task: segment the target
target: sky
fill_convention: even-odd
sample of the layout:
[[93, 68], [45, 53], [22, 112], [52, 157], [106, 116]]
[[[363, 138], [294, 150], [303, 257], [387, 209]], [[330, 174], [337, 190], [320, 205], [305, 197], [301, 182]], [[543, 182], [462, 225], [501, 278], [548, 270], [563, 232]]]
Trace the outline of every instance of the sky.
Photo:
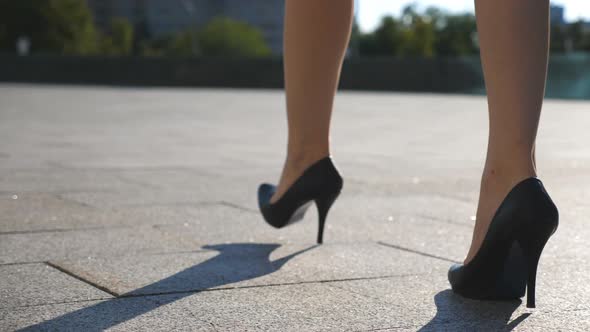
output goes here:
[[[417, 3], [420, 9], [430, 6], [436, 6], [447, 10], [451, 12], [474, 12], [474, 0], [412, 0], [358, 0], [358, 8], [357, 6], [359, 24], [362, 31], [371, 31], [378, 25], [382, 16], [390, 14], [398, 16], [402, 8], [411, 3]], [[590, 0], [555, 0], [552, 4], [565, 6], [565, 14], [567, 22], [582, 18], [590, 21]]]

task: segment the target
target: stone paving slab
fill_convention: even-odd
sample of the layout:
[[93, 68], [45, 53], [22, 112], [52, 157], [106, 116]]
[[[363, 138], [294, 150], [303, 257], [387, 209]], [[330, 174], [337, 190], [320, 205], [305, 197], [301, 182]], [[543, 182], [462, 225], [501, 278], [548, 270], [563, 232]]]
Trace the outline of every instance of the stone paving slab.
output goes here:
[[[412, 325], [401, 319], [415, 318], [418, 313], [408, 313], [406, 317], [393, 314], [390, 309], [369, 298], [363, 297], [326, 284], [307, 284], [243, 289], [228, 291], [213, 291], [162, 296], [127, 299], [119, 299], [82, 305], [55, 305], [35, 308], [41, 317], [48, 321], [30, 329], [57, 329], [62, 330], [75, 329], [100, 330], [108, 328], [115, 322], [124, 320], [126, 322], [114, 326], [115, 330], [138, 326], [150, 326], [152, 320], [161, 318], [161, 322], [155, 321], [154, 329], [160, 330], [167, 326], [176, 330], [221, 331], [266, 331], [270, 330], [293, 331], [359, 331], [373, 328]], [[32, 317], [30, 308], [22, 308], [6, 314], [7, 321], [15, 322], [20, 327], [31, 321], [38, 322], [38, 318]], [[171, 315], [176, 315], [182, 323], [170, 321]], [[183, 312], [188, 312], [191, 316], [187, 317]]]
[[33, 306], [51, 303], [97, 300], [111, 298], [111, 295], [45, 264], [26, 264], [24, 265], [16, 265], [0, 266], [0, 310], [4, 310], [9, 311], [16, 307]]
[[[466, 206], [462, 213], [461, 203], [435, 197], [422, 196], [410, 197], [360, 197], [343, 195], [334, 206], [329, 215], [324, 236], [325, 243], [382, 242], [453, 260], [461, 260], [467, 251], [472, 229], [469, 210]], [[275, 229], [267, 225], [258, 212], [250, 212], [225, 206], [206, 206], [189, 210], [194, 217], [185, 225], [172, 224], [161, 228], [184, 239], [204, 245], [214, 243], [250, 241], [251, 242], [314, 243], [317, 230], [317, 213], [313, 205], [302, 221], [281, 229]], [[438, 211], [446, 217], [430, 217]], [[420, 212], [412, 214], [412, 208], [417, 208]], [[458, 209], [449, 211], [454, 203]], [[431, 206], [430, 211], [424, 211], [427, 206]]]
[[[555, 321], [567, 322], [572, 319], [567, 326], [581, 331], [589, 323], [583, 319], [588, 316], [586, 311], [572, 312], [537, 312], [523, 309], [519, 302], [507, 303], [493, 303], [465, 300], [454, 295], [447, 290], [447, 286], [436, 282], [426, 283], [415, 277], [393, 277], [388, 279], [335, 282], [319, 284], [295, 285], [241, 289], [226, 291], [203, 292], [184, 297], [173, 304], [188, 308], [194, 315], [210, 322], [222, 331], [243, 330], [338, 331], [369, 331], [383, 329], [409, 328], [414, 331], [424, 327], [427, 330], [452, 330], [456, 327], [486, 331], [508, 330], [507, 326], [517, 326], [516, 331], [536, 331], [538, 326], [553, 326]], [[388, 301], [370, 295], [343, 289], [348, 284], [366, 283], [370, 285], [374, 282], [385, 287], [378, 287], [379, 293], [390, 295], [393, 301]], [[529, 318], [535, 318], [528, 322], [520, 316], [530, 312], [534, 313]]]
[[[315, 211], [311, 209], [310, 214], [304, 222], [281, 230], [275, 230], [267, 227], [256, 211], [249, 214], [237, 209], [225, 206], [184, 207], [178, 206], [127, 207], [121, 211], [103, 211], [75, 205], [68, 208], [68, 203], [52, 196], [29, 194], [17, 200], [7, 199], [3, 201], [9, 204], [22, 204], [22, 208], [15, 210], [24, 214], [11, 217], [8, 208], [9, 223], [3, 222], [4, 230], [31, 230], [26, 225], [30, 214], [36, 217], [49, 218], [31, 229], [65, 228], [79, 228], [83, 226], [106, 226], [153, 225], [157, 226], [178, 225], [180, 233], [187, 234], [198, 244], [245, 240], [244, 228], [251, 231], [247, 237], [249, 241], [261, 240], [268, 241], [310, 241], [315, 230]], [[432, 196], [382, 196], [378, 197], [350, 195], [344, 194], [335, 206], [330, 216], [326, 237], [336, 242], [349, 241], [353, 239], [383, 241], [434, 254], [442, 254], [455, 260], [460, 260], [466, 251], [465, 245], [468, 241], [471, 229], [470, 220], [466, 220], [471, 210], [470, 203]], [[559, 242], [562, 255], [564, 244], [571, 247], [571, 242], [551, 241], [549, 247]], [[574, 237], [566, 236], [583, 245], [577, 229], [574, 229]], [[563, 232], [569, 232], [572, 227], [566, 226], [557, 233], [556, 238]], [[449, 241], [448, 235], [458, 236], [456, 240]], [[52, 214], [52, 208], [61, 214], [57, 217]], [[64, 205], [64, 211], [60, 211], [60, 202]], [[346, 209], [354, 205], [361, 208]], [[572, 248], [575, 254], [580, 248]], [[425, 219], [434, 219], [431, 224]], [[416, 213], [419, 217], [413, 217], [411, 213]], [[422, 231], [416, 231], [416, 227], [421, 227]], [[440, 245], [448, 246], [441, 249]]]
[[[138, 183], [142, 183], [159, 188], [163, 191], [167, 193], [169, 197], [178, 197], [180, 201], [196, 201], [219, 202], [224, 201], [250, 208], [257, 208], [256, 196], [257, 184], [256, 177], [248, 176], [240, 178], [235, 172], [228, 172], [224, 174], [222, 170], [217, 169], [207, 170], [194, 169], [168, 170], [120, 171], [119, 173], [122, 178]], [[258, 172], [262, 169], [257, 167]], [[240, 185], [236, 186], [239, 181]]]
[[378, 244], [327, 244], [320, 246], [312, 246], [247, 243], [241, 244], [231, 243], [202, 247], [207, 251], [190, 253], [127, 256], [119, 258], [84, 259], [65, 261], [51, 261], [57, 266], [107, 289], [116, 294], [146, 295], [210, 289], [316, 282], [362, 278], [374, 278], [390, 276], [428, 274], [434, 271], [444, 274], [450, 264], [439, 260], [389, 248]]
[[0, 210], [2, 213], [0, 216], [0, 233], [19, 231], [36, 230], [44, 230], [67, 227], [72, 223], [64, 223], [64, 220], [80, 219], [91, 212], [89, 208], [74, 202], [65, 201], [54, 194], [46, 193], [31, 193], [21, 194], [21, 192], [12, 194], [5, 193], [0, 195]]
[[[416, 322], [417, 326], [422, 326], [427, 330], [436, 330], [447, 323], [452, 325], [444, 329], [452, 330], [456, 328], [471, 330], [507, 330], [506, 326], [512, 324], [518, 330], [535, 330], [539, 326], [555, 326], [554, 319], [562, 322], [569, 321], [566, 329], [581, 330], [590, 324], [589, 308], [580, 306], [575, 302], [580, 299], [576, 294], [568, 293], [572, 296], [560, 296], [559, 286], [555, 285], [555, 281], [547, 278], [540, 278], [538, 287], [537, 302], [537, 309], [527, 309], [525, 303], [520, 301], [504, 302], [482, 301], [466, 299], [452, 293], [444, 274], [432, 274], [426, 277], [420, 276], [406, 277], [402, 283], [392, 278], [369, 280], [356, 280], [335, 284], [334, 286], [378, 300], [389, 305], [394, 312], [423, 312], [422, 321]], [[432, 317], [428, 322], [425, 317]], [[516, 324], [521, 318], [522, 322]], [[407, 301], [402, 299], [412, 299]]]
[[[539, 272], [538, 309], [528, 312], [523, 305], [484, 303], [460, 299], [449, 292], [445, 273], [451, 262], [463, 259], [470, 241], [487, 136], [487, 106], [484, 98], [446, 95], [344, 92], [337, 96], [332, 134], [333, 153], [346, 181], [343, 194], [330, 213], [324, 246], [308, 250], [287, 261], [280, 258], [314, 245], [317, 222], [313, 207], [303, 222], [278, 230], [268, 227], [257, 212], [255, 192], [259, 182], [276, 182], [283, 162], [285, 138], [284, 97], [281, 91], [249, 90], [108, 88], [19, 85], [0, 85], [0, 270], [24, 265], [4, 265], [22, 262], [59, 262], [61, 268], [100, 286], [108, 286], [134, 297], [95, 302], [76, 296], [78, 280], [55, 269], [47, 280], [19, 285], [15, 278], [37, 280], [45, 271], [10, 272], [16, 289], [26, 294], [23, 301], [39, 301], [0, 310], [0, 330], [11, 330], [47, 320], [46, 329], [65, 330], [209, 330], [356, 330], [520, 330], [524, 331], [589, 330], [590, 288], [586, 286], [589, 259], [587, 217], [590, 213], [590, 164], [588, 103], [550, 100], [545, 105], [537, 145], [539, 173], [561, 210], [561, 227], [545, 249]], [[143, 296], [152, 291], [181, 291], [173, 295]], [[266, 244], [281, 247], [256, 251], [243, 248]], [[2, 292], [15, 287], [0, 283]], [[194, 289], [209, 289], [201, 292], [182, 292]], [[65, 289], [61, 296], [52, 289]], [[392, 278], [380, 273], [393, 271]]]
[[[8, 327], [25, 327], [42, 319], [47, 321], [36, 328], [99, 330], [113, 326], [115, 330], [124, 330], [150, 326], [150, 330], [163, 330], [170, 328], [175, 330], [224, 331], [284, 330], [291, 331], [393, 331], [488, 330], [548, 331], [552, 330], [585, 331], [590, 323], [587, 310], [568, 311], [536, 309], [532, 311], [524, 308], [518, 301], [506, 303], [474, 301], [463, 299], [446, 290], [441, 277], [437, 280], [414, 277], [392, 277], [384, 279], [276, 286], [213, 291], [149, 297], [131, 298], [72, 304], [60, 304], [1, 311], [4, 318], [0, 324], [9, 323]], [[403, 301], [410, 295], [412, 302]]]
[[239, 187], [235, 185], [237, 178], [218, 175], [204, 175], [190, 169], [172, 170], [166, 170], [118, 171], [119, 175], [127, 181], [131, 181], [145, 187], [130, 187], [123, 190], [105, 192], [101, 191], [72, 192], [63, 194], [63, 197], [73, 201], [99, 208], [107, 208], [132, 206], [171, 205], [186, 204], [184, 205], [219, 202], [228, 202], [244, 208], [257, 209], [256, 195], [257, 185], [256, 179], [245, 180]]
[[588, 300], [590, 297], [590, 286], [587, 281], [588, 277], [587, 268], [589, 259], [587, 255], [580, 255], [583, 257], [571, 258], [562, 256], [555, 252], [544, 253], [539, 264], [539, 269], [537, 279], [537, 287], [539, 294], [539, 298], [538, 303], [543, 303], [547, 307], [553, 307], [559, 310], [590, 310], [590, 304]]
[[31, 262], [40, 262], [55, 259], [61, 259], [77, 257], [86, 257], [118, 256], [136, 253], [152, 253], [171, 252], [195, 250], [198, 246], [191, 242], [184, 241], [176, 236], [167, 233], [150, 226], [146, 227], [94, 229], [62, 232], [49, 232], [25, 234], [8, 234], [0, 235], [0, 264]]
[[17, 330], [24, 331], [143, 331], [216, 331], [212, 325], [178, 306], [172, 308], [165, 303], [175, 300], [176, 296], [159, 296], [108, 300], [104, 301], [88, 301], [73, 303], [67, 303], [28, 307], [15, 308], [8, 310], [0, 309], [0, 330], [7, 331]]
[[403, 315], [396, 313], [388, 307], [371, 298], [345, 291], [336, 287], [332, 287], [333, 282], [328, 284], [296, 285], [242, 289], [231, 291], [223, 291], [205, 292], [193, 295], [178, 301], [178, 305], [183, 305], [194, 314], [213, 323], [220, 331], [241, 330], [251, 331], [257, 330], [269, 331], [273, 330], [290, 331], [366, 331], [382, 327], [397, 326], [412, 326], [413, 322], [421, 313], [407, 311]]
[[33, 168], [22, 168], [6, 169], [0, 172], [0, 187], [2, 191], [16, 194], [46, 192], [58, 193], [63, 192], [88, 191], [92, 190], [97, 191], [118, 191], [127, 188], [137, 188], [138, 186], [133, 183], [120, 178], [116, 172], [99, 169], [76, 169], [63, 167], [57, 162], [52, 162], [49, 167]]
[[48, 193], [27, 193], [19, 196], [16, 200], [10, 196], [0, 195], [0, 209], [4, 213], [0, 218], [0, 234], [13, 233], [37, 233], [57, 231], [80, 230], [98, 228], [102, 229], [140, 226], [183, 225], [195, 217], [189, 212], [192, 208], [180, 205], [164, 206], [153, 205], [149, 206], [130, 206], [123, 209], [115, 208], [99, 208], [88, 206], [62, 198], [58, 194]]

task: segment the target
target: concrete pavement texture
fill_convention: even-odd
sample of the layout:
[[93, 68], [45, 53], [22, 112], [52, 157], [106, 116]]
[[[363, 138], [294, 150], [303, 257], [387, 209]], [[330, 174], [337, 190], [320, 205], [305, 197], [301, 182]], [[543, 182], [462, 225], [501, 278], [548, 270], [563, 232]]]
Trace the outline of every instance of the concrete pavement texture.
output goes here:
[[537, 309], [527, 309], [522, 302], [487, 302], [463, 299], [450, 291], [446, 276], [448, 266], [465, 258], [471, 236], [487, 136], [487, 105], [484, 97], [454, 95], [342, 92], [337, 96], [332, 129], [333, 156], [345, 179], [343, 194], [330, 212], [323, 245], [314, 245], [318, 217], [312, 209], [301, 222], [279, 230], [266, 225], [257, 210], [256, 190], [259, 183], [277, 181], [284, 157], [286, 132], [283, 91], [274, 90], [243, 90], [53, 86], [0, 84], [0, 330], [113, 331], [148, 330], [233, 331], [590, 331], [590, 251], [588, 246], [590, 205], [590, 102], [546, 100], [540, 128], [537, 151], [539, 173], [561, 212], [561, 227], [547, 245], [538, 272]]

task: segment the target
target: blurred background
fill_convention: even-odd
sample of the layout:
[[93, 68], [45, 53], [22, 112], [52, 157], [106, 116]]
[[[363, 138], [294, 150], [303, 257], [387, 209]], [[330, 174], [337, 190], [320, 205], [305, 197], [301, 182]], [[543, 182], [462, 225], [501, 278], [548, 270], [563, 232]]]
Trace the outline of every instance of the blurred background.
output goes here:
[[[241, 87], [282, 88], [282, 35], [285, 0], [0, 0], [0, 81], [134, 85]], [[433, 1], [357, 0], [354, 28], [341, 83], [343, 89], [468, 93], [479, 94], [485, 93], [479, 59], [479, 48], [472, 0]], [[590, 99], [590, 4], [579, 0], [562, 0], [551, 5], [551, 57], [547, 95], [556, 98]]]

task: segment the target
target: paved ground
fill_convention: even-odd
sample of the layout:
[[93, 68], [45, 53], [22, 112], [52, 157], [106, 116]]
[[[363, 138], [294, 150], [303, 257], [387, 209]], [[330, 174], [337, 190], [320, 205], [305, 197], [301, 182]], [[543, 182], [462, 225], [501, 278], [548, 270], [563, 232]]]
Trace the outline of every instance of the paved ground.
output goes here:
[[537, 309], [528, 311], [521, 302], [495, 303], [466, 300], [452, 294], [445, 277], [448, 266], [464, 257], [470, 239], [486, 137], [486, 103], [482, 97], [363, 93], [343, 93], [338, 97], [333, 132], [334, 154], [345, 179], [345, 190], [330, 215], [324, 246], [315, 246], [316, 216], [313, 210], [303, 222], [278, 231], [265, 225], [257, 211], [255, 193], [259, 182], [276, 180], [283, 159], [285, 132], [283, 97], [280, 91], [100, 88], [1, 85], [0, 94], [0, 330], [150, 330], [235, 331], [241, 330], [340, 331], [366, 331], [465, 330], [590, 331], [589, 230], [586, 216], [590, 216], [590, 102], [547, 101], [538, 144], [540, 172], [561, 211], [561, 228], [548, 245], [540, 266]]

